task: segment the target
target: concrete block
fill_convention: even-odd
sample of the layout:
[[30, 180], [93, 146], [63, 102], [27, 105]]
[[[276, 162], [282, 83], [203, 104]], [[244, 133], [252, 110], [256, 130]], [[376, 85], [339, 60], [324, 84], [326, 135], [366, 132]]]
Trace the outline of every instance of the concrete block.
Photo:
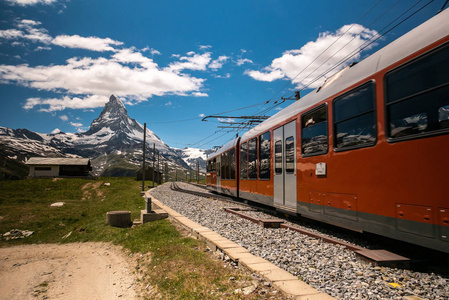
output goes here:
[[[286, 294], [291, 297], [295, 297], [297, 300], [299, 295], [305, 298], [298, 298], [301, 299], [309, 299], [307, 298], [314, 295], [323, 294], [319, 292], [319, 291], [305, 283], [299, 280], [288, 280], [284, 281], [277, 281], [273, 282], [273, 286], [281, 290]], [[328, 299], [333, 299], [332, 297], [330, 298], [325, 298]], [[325, 294], [324, 295], [328, 296], [329, 295]]]
[[108, 211], [106, 215], [107, 219], [107, 224], [112, 225], [110, 226], [120, 227], [124, 228], [129, 227], [132, 225], [131, 218], [131, 212], [129, 211], [110, 211], [109, 213]]
[[245, 256], [246, 254], [250, 254], [248, 250], [242, 247], [237, 247], [235, 248], [228, 248], [223, 250], [230, 258], [231, 260], [235, 262], [239, 262], [240, 258]]
[[279, 281], [298, 280], [298, 278], [290, 273], [276, 266], [277, 267], [269, 270], [259, 272], [265, 280], [273, 282]]
[[168, 218], [168, 214], [164, 211], [160, 209], [156, 209], [156, 210], [149, 213], [145, 210], [141, 210], [141, 223], [144, 224], [148, 222], [150, 222], [160, 220], [167, 218]]

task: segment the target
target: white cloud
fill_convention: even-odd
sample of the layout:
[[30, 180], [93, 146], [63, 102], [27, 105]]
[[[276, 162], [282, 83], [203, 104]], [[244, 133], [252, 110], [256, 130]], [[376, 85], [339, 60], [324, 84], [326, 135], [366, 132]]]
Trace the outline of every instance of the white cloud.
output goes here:
[[109, 38], [87, 37], [82, 37], [78, 35], [71, 35], [73, 36], [65, 35], [60, 35], [53, 39], [52, 43], [59, 46], [70, 48], [76, 48], [102, 52], [107, 51], [117, 51], [111, 46], [117, 46], [123, 44], [122, 42], [113, 40]]
[[208, 94], [207, 93], [199, 92], [196, 92], [192, 93], [193, 96], [198, 97], [208, 97]]
[[[368, 29], [358, 24], [344, 25], [334, 33], [328, 32], [321, 33], [319, 37], [315, 41], [311, 41], [299, 49], [295, 49], [284, 52], [282, 56], [273, 60], [270, 66], [265, 67], [261, 71], [255, 70], [248, 70], [244, 73], [257, 80], [269, 82], [280, 79], [288, 79], [299, 88], [304, 87], [310, 84], [310, 88], [315, 88], [321, 85], [326, 78], [322, 78], [312, 84], [312, 80], [345, 58], [349, 54], [360, 50], [367, 41], [377, 35], [376, 31]], [[350, 63], [357, 60], [362, 56], [358, 53], [339, 67], [333, 72], [329, 73], [328, 76], [341, 69]], [[368, 49], [375, 45], [371, 45]]]
[[51, 50], [51, 47], [46, 47], [48, 46], [42, 47], [43, 46], [38, 46], [34, 51], [50, 50]]
[[61, 115], [59, 118], [64, 121], [68, 121], [68, 116], [66, 115]]
[[59, 0], [5, 0], [10, 3], [10, 4], [23, 6], [41, 4], [51, 4], [56, 2]]
[[[61, 111], [67, 108], [76, 109], [87, 109], [92, 108], [103, 107], [105, 103], [109, 101], [108, 97], [94, 95], [83, 98], [76, 97], [72, 98], [65, 96], [61, 99], [55, 98], [49, 98], [45, 99], [39, 98], [28, 98], [26, 104], [22, 107], [25, 109], [31, 109], [37, 106], [41, 107], [38, 111], [50, 112], [57, 111]], [[69, 119], [65, 120], [63, 118], [64, 116], [59, 117], [66, 122]], [[49, 108], [42, 107], [44, 106]]]
[[9, 39], [14, 39], [21, 38], [24, 36], [24, 32], [21, 31], [16, 29], [9, 29], [5, 30], [0, 30], [0, 38]]
[[81, 127], [84, 125], [82, 123], [78, 123], [70, 122], [70, 126], [71, 125], [75, 127]]
[[261, 73], [261, 71], [247, 70], [243, 73], [247, 75], [248, 75], [254, 79], [261, 81], [266, 81], [271, 82], [275, 80], [284, 78], [285, 74], [282, 70], [276, 69], [272, 67], [265, 67]]
[[[36, 106], [44, 107], [40, 111], [59, 111], [66, 108], [81, 109], [95, 108], [103, 106], [111, 94], [126, 98], [132, 98], [132, 101], [143, 101], [154, 95], [174, 94], [183, 95], [193, 92], [199, 92], [193, 96], [207, 96], [207, 94], [199, 93], [205, 79], [197, 78], [181, 73], [182, 68], [204, 69], [207, 64], [207, 57], [204, 62], [194, 62], [198, 57], [192, 57], [192, 61], [187, 61], [188, 65], [179, 66], [173, 70], [169, 68], [161, 70], [151, 59], [146, 58], [139, 53], [124, 50], [116, 53], [109, 59], [101, 57], [96, 59], [90, 58], [74, 58], [68, 59], [66, 64], [60, 65], [38, 66], [31, 66], [27, 64], [17, 65], [0, 65], [0, 77], [3, 83], [13, 83], [40, 90], [63, 92], [74, 95], [97, 95], [95, 96], [65, 96], [59, 99], [55, 98], [48, 99], [34, 98], [29, 98], [24, 106], [25, 109], [30, 109]], [[127, 63], [134, 63], [139, 65], [131, 68]], [[199, 61], [204, 60], [200, 56]]]
[[228, 123], [235, 122], [235, 119], [229, 118], [218, 118], [217, 120], [221, 122], [226, 122]]
[[166, 103], [165, 106], [172, 106], [172, 102], [170, 101]]
[[205, 79], [191, 76], [182, 70], [190, 70], [205, 71], [211, 60], [211, 53], [196, 54], [193, 50], [185, 56], [172, 56], [179, 58], [164, 68], [159, 67], [152, 59], [144, 55], [144, 50], [156, 55], [158, 51], [148, 47], [140, 51], [133, 47], [121, 49], [113, 48], [124, 43], [108, 38], [88, 37], [61, 35], [54, 39], [47, 34], [47, 29], [37, 28], [42, 23], [31, 20], [21, 20], [16, 24], [17, 29], [0, 30], [0, 38], [13, 40], [13, 42], [25, 46], [24, 39], [47, 44], [36, 47], [35, 51], [50, 50], [49, 44], [72, 48], [79, 48], [102, 52], [113, 51], [110, 55], [95, 58], [87, 57], [77, 57], [69, 58], [66, 63], [58, 64], [30, 66], [29, 64], [11, 65], [0, 65], [0, 83], [5, 84], [15, 84], [38, 90], [42, 90], [56, 92], [62, 95], [55, 98], [44, 98], [36, 97], [27, 99], [22, 108], [29, 109], [36, 108], [41, 111], [52, 112], [67, 109], [91, 109], [103, 106], [111, 94], [117, 95], [127, 104], [132, 105], [153, 96], [172, 95], [207, 97], [206, 93], [201, 92]]
[[217, 78], [225, 78], [227, 79], [231, 77], [231, 74], [229, 73], [227, 73], [224, 75], [211, 74], [212, 77]]
[[116, 61], [122, 63], [131, 63], [138, 64], [145, 68], [150, 69], [156, 69], [157, 65], [150, 59], [144, 56], [139, 52], [135, 52], [134, 49], [121, 49], [111, 57]]
[[24, 20], [21, 20], [18, 26], [20, 28], [24, 28], [36, 26], [43, 24], [41, 22], [27, 19], [22, 19]]
[[18, 22], [17, 27], [22, 30], [14, 29], [0, 30], [0, 38], [9, 39], [26, 39], [30, 40], [34, 42], [40, 42], [45, 44], [49, 44], [53, 38], [47, 34], [47, 30], [42, 28], [35, 28], [42, 23], [36, 21], [24, 19]]
[[198, 116], [204, 118], [206, 115], [203, 113]]
[[209, 64], [209, 68], [216, 70], [222, 67], [223, 65], [229, 58], [228, 56], [219, 56], [218, 59], [214, 60]]
[[161, 52], [155, 49], [151, 48], [147, 46], [148, 47], [146, 47], [140, 50], [143, 52], [148, 51], [153, 55], [161, 55]]
[[253, 63], [253, 61], [249, 59], [246, 58], [244, 59], [241, 58], [237, 60], [236, 64], [239, 66], [240, 66], [246, 63]]
[[201, 54], [197, 54], [193, 52], [190, 52], [186, 54], [190, 56], [183, 56], [179, 58], [180, 61], [170, 64], [168, 68], [165, 69], [169, 71], [177, 73], [185, 69], [194, 70], [206, 70], [207, 65], [210, 63], [211, 59], [211, 55], [208, 51], [208, 53]]
[[206, 50], [212, 48], [212, 46], [210, 45], [200, 45], [199, 48], [201, 50]]

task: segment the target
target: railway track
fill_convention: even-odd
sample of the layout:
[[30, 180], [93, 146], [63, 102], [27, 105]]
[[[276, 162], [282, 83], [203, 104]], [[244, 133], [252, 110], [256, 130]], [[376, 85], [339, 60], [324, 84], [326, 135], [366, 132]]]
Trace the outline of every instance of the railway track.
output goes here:
[[[411, 270], [398, 269], [367, 264], [356, 257], [355, 253], [342, 246], [335, 246], [318, 238], [312, 238], [292, 230], [274, 229], [261, 229], [260, 224], [249, 222], [231, 214], [236, 212], [250, 217], [261, 218], [281, 218], [273, 212], [269, 215], [261, 213], [255, 208], [225, 196], [211, 194], [197, 187], [183, 183], [178, 183], [172, 186], [164, 185], [152, 191], [157, 199], [188, 218], [216, 232], [222, 236], [243, 246], [253, 254], [269, 261], [296, 276], [300, 276], [303, 280], [320, 290], [341, 299], [363, 298], [369, 293], [385, 299], [400, 298], [406, 296], [427, 299], [449, 299], [449, 283], [448, 264], [441, 261], [441, 257], [428, 250], [426, 255], [435, 259], [432, 269], [425, 259], [420, 263], [428, 268], [417, 269], [412, 265]], [[349, 232], [346, 241], [365, 246], [362, 235]], [[312, 226], [312, 230], [318, 230], [322, 233], [342, 237], [345, 233], [340, 236], [341, 228], [336, 228], [332, 231], [320, 230], [319, 226]], [[289, 224], [292, 218], [282, 218], [283, 224]], [[222, 198], [227, 202], [217, 201], [209, 198]], [[411, 245], [403, 245], [397, 249], [411, 248]], [[364, 239], [369, 241], [373, 237], [368, 235]], [[224, 208], [235, 210], [229, 213]], [[190, 193], [180, 193], [184, 190]], [[371, 245], [377, 246], [374, 241]], [[383, 246], [388, 244], [378, 243]]]
[[[223, 209], [227, 212], [234, 214], [258, 224], [266, 228], [282, 228], [292, 230], [311, 237], [320, 239], [328, 243], [343, 246], [350, 250], [355, 252], [359, 257], [363, 259], [381, 266], [385, 266], [406, 268], [410, 268], [410, 260], [407, 258], [385, 250], [371, 250], [340, 239], [331, 237], [331, 236], [314, 231], [308, 230], [301, 227], [285, 223], [286, 219], [272, 218], [260, 218], [246, 214], [249, 212], [256, 212], [258, 211], [272, 216], [276, 214], [276, 211], [271, 208], [263, 208], [247, 203], [243, 203], [234, 197], [191, 190], [180, 188], [177, 183], [171, 183], [171, 190], [201, 197], [224, 201], [231, 204], [237, 204], [242, 205], [247, 208], [245, 209], [229, 207]], [[204, 188], [202, 185], [200, 188]]]

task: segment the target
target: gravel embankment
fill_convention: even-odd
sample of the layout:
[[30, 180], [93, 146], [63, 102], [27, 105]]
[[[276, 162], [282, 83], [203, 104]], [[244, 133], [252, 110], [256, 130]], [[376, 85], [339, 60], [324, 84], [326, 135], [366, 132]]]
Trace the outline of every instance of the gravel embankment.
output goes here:
[[[422, 273], [384, 267], [377, 267], [357, 260], [355, 254], [341, 246], [329, 244], [317, 239], [309, 237], [293, 231], [284, 229], [265, 229], [249, 221], [224, 211], [222, 207], [230, 207], [229, 203], [204, 198], [172, 191], [169, 184], [165, 184], [151, 191], [156, 198], [168, 206], [192, 220], [247, 248], [252, 254], [259, 256], [286, 270], [317, 289], [339, 299], [412, 299], [417, 296], [424, 299], [449, 299], [449, 279], [430, 273]], [[197, 189], [204, 192], [203, 189], [182, 183], [178, 183], [182, 189]], [[231, 205], [238, 208], [238, 203]]]

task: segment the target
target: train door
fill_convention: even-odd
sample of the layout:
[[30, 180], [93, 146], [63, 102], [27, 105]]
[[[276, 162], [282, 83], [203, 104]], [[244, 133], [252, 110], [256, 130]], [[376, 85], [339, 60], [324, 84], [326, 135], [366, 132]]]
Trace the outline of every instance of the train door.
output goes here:
[[296, 197], [297, 193], [296, 168], [296, 121], [293, 121], [285, 125], [274, 130], [273, 134], [274, 146], [274, 202], [275, 206], [291, 211], [296, 211]]

